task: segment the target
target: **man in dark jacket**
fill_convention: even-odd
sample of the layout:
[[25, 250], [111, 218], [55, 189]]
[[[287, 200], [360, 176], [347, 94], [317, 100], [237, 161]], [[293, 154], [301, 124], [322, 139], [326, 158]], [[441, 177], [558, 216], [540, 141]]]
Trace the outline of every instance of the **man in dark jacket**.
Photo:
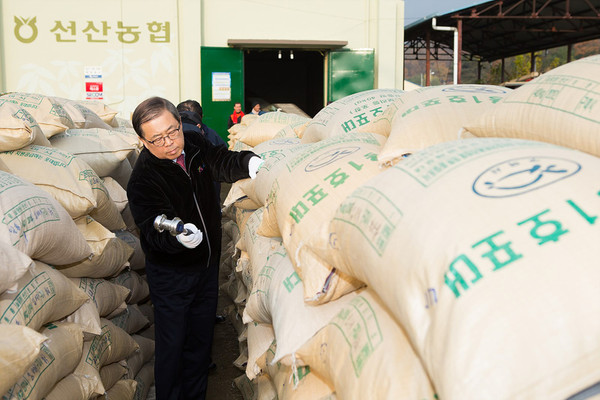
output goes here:
[[[209, 140], [214, 146], [226, 146], [225, 142], [218, 134], [218, 133], [203, 123], [203, 112], [202, 108], [198, 102], [194, 100], [187, 100], [176, 105], [181, 118], [183, 129], [185, 131], [195, 132]], [[219, 204], [221, 204], [220, 191], [220, 183], [215, 181], [215, 187]], [[219, 318], [223, 318], [220, 315]]]
[[[262, 160], [250, 151], [233, 152], [222, 146], [216, 147], [197, 133], [183, 131], [180, 117], [174, 105], [166, 99], [153, 97], [139, 104], [132, 116], [133, 126], [144, 146], [131, 175], [127, 189], [129, 204], [134, 220], [140, 231], [140, 242], [146, 257], [146, 273], [155, 314], [155, 380], [157, 400], [204, 399], [206, 394], [209, 361], [217, 305], [218, 273], [221, 245], [220, 207], [216, 199], [214, 181], [234, 182], [240, 179], [255, 176]], [[169, 220], [178, 217], [183, 221], [186, 232], [173, 235], [166, 231], [160, 232], [154, 228], [155, 218], [164, 214]]]
[[184, 130], [188, 129], [195, 131], [204, 136], [215, 146], [226, 145], [225, 141], [222, 139], [216, 131], [206, 125], [203, 121], [203, 110], [200, 104], [194, 100], [187, 100], [177, 104], [177, 109], [183, 122]]

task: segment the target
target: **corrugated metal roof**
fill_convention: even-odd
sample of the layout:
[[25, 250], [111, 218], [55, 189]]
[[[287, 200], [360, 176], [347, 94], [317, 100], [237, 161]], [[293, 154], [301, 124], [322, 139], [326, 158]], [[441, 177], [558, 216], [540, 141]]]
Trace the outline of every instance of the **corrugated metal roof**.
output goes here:
[[433, 30], [431, 20], [436, 17], [437, 26], [450, 26], [457, 27], [460, 20], [462, 25], [462, 51], [464, 57], [489, 61], [584, 41], [600, 38], [600, 0], [494, 0], [474, 4], [468, 7], [441, 14], [434, 14], [405, 27], [405, 59], [424, 58], [426, 36], [430, 36], [430, 45], [436, 58], [441, 59], [445, 56], [450, 57], [453, 40], [452, 32], [437, 31]]

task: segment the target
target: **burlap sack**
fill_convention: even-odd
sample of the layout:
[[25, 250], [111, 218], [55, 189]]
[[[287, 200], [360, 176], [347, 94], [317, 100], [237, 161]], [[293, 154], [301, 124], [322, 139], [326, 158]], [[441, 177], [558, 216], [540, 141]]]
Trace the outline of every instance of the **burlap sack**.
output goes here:
[[109, 391], [119, 380], [124, 379], [127, 372], [127, 368], [122, 361], [106, 365], [100, 368], [99, 372], [101, 380], [105, 390]]
[[243, 126], [247, 126], [246, 127], [254, 123], [259, 117], [258, 115], [252, 114], [245, 114], [241, 121], [239, 125]]
[[122, 218], [126, 225], [126, 230], [134, 235], [139, 238], [140, 234], [139, 229], [136, 225], [130, 210], [129, 205], [127, 205], [121, 214]]
[[481, 114], [492, 107], [513, 90], [501, 86], [465, 84], [463, 85], [447, 85], [426, 87], [407, 92], [402, 95], [387, 108], [385, 112], [370, 125], [360, 130], [382, 134], [389, 136], [377, 158], [380, 163], [388, 165], [396, 164], [405, 154], [439, 143], [462, 138], [462, 127], [479, 118]]
[[225, 222], [222, 227], [223, 231], [227, 236], [233, 243], [237, 243], [239, 241], [240, 237], [240, 233], [239, 229], [234, 221], [228, 220], [230, 221]]
[[123, 220], [102, 181], [92, 169], [83, 161], [68, 153], [52, 148], [34, 145], [30, 145], [19, 150], [0, 153], [0, 158], [12, 173], [32, 183], [48, 192], [68, 211], [72, 218], [77, 218], [88, 214], [108, 229], [113, 230], [126, 228]]
[[127, 371], [126, 376], [127, 379], [134, 379], [144, 365], [150, 361], [153, 358], [155, 350], [155, 341], [151, 339], [138, 335], [131, 335], [135, 341], [139, 346], [139, 349], [129, 356], [126, 360]]
[[140, 310], [136, 304], [127, 304], [125, 311], [114, 317], [110, 319], [111, 322], [129, 334], [133, 334], [137, 333], [151, 325], [149, 320]]
[[29, 112], [17, 105], [9, 102], [3, 102], [0, 99], [0, 151], [5, 151], [16, 150], [31, 144], [35, 144], [45, 146], [51, 146], [47, 138], [46, 138], [37, 122]]
[[237, 140], [254, 147], [266, 141], [273, 139], [278, 132], [287, 126], [291, 127], [295, 131], [304, 131], [304, 129], [311, 119], [294, 114], [290, 114], [281, 112], [269, 112], [260, 116], [245, 129], [239, 131], [235, 136]]
[[7, 324], [0, 324], [0, 369], [2, 372], [0, 375], [0, 393], [4, 393], [12, 387], [22, 376], [29, 368], [40, 352], [40, 347], [47, 337], [33, 329], [21, 325]]
[[116, 118], [118, 111], [114, 109], [102, 102], [98, 100], [72, 100], [75, 102], [85, 107], [93, 112], [103, 121], [113, 127], [119, 127], [119, 121], [116, 120]]
[[237, 151], [252, 150], [253, 146], [247, 144], [236, 139], [232, 141], [230, 146], [229, 147], [230, 150]]
[[244, 311], [243, 317], [245, 323], [258, 322], [272, 325], [277, 341], [277, 353], [274, 358], [275, 361], [282, 361], [291, 366], [293, 353], [297, 350], [331, 319], [336, 313], [354, 297], [354, 292], [322, 305], [312, 306], [304, 302], [302, 282], [292, 265], [282, 245], [275, 249], [268, 248], [264, 250], [267, 255], [268, 262], [262, 267], [257, 269], [253, 284], [253, 288]]
[[311, 144], [301, 144], [296, 146], [292, 145], [281, 148], [275, 156], [275, 154], [267, 159], [261, 167], [260, 172], [254, 180], [253, 189], [248, 191], [254, 202], [262, 206], [266, 205], [269, 194], [275, 181], [279, 176], [279, 174], [287, 168], [286, 160], [292, 159], [298, 154], [307, 150]]
[[85, 303], [72, 313], [58, 321], [63, 322], [69, 322], [78, 324], [84, 332], [84, 340], [91, 340], [92, 336], [101, 334], [101, 327], [100, 316], [97, 308], [92, 299], [88, 298]]
[[48, 97], [53, 104], [61, 105], [70, 117], [74, 124], [74, 128], [79, 129], [99, 128], [104, 129], [109, 129], [112, 127], [106, 123], [93, 111], [85, 106], [80, 102], [65, 98], [52, 96], [54, 97]]
[[138, 333], [139, 335], [150, 339], [155, 340], [155, 328], [154, 324], [149, 327], [143, 330]]
[[242, 314], [239, 314], [236, 305], [231, 304], [223, 308], [223, 314], [226, 315], [233, 326], [237, 334], [240, 335], [245, 328], [245, 324], [242, 319]]
[[245, 372], [249, 379], [252, 380], [266, 371], [265, 369], [266, 365], [259, 365], [258, 360], [265, 355], [271, 344], [275, 338], [273, 328], [270, 324], [251, 322], [248, 325], [247, 335], [248, 347], [248, 359]]
[[35, 330], [39, 330], [41, 326], [49, 322], [56, 321], [72, 313], [89, 299], [85, 293], [61, 273], [40, 261], [35, 260], [30, 270], [17, 282], [17, 291], [13, 293], [6, 292], [0, 295], [0, 324], [17, 324], [27, 326]]
[[154, 322], [154, 309], [153, 305], [151, 301], [146, 302], [141, 304], [138, 304], [138, 308], [140, 311], [150, 322], [152, 325]]
[[427, 375], [406, 334], [389, 313], [381, 301], [371, 289], [359, 291], [352, 301], [340, 310], [338, 314], [297, 352], [297, 356], [322, 378], [336, 388], [336, 394], [343, 399], [433, 399], [437, 398]]
[[238, 339], [240, 348], [240, 355], [233, 362], [233, 366], [240, 370], [245, 372], [246, 370], [246, 366], [248, 363], [248, 344], [247, 340], [239, 341], [239, 337]]
[[[108, 390], [107, 390], [105, 394], [99, 397], [99, 399], [104, 400], [132, 400], [138, 398], [136, 395], [137, 387], [138, 383], [133, 379], [122, 379], [114, 384], [114, 386]], [[141, 399], [145, 399], [147, 397], [138, 397]]]
[[416, 153], [364, 184], [341, 204], [330, 226], [339, 257], [334, 263], [345, 272], [366, 282], [379, 296], [405, 330], [428, 372], [440, 398], [446, 399], [489, 398], [499, 399], [532, 398], [563, 399], [600, 380], [600, 344], [600, 320], [594, 317], [600, 312], [600, 272], [598, 268], [600, 233], [593, 224], [599, 209], [597, 183], [600, 178], [600, 160], [587, 154], [543, 143], [509, 139], [470, 139], [439, 144]]
[[483, 114], [480, 119], [469, 124], [465, 128], [475, 136], [484, 137], [498, 137], [519, 138], [547, 142], [579, 150], [600, 157], [600, 138], [598, 134], [600, 123], [600, 115], [597, 110], [598, 95], [595, 90], [600, 69], [600, 55], [594, 55], [557, 67], [514, 90], [500, 102]]
[[117, 127], [123, 127], [132, 129], [132, 124], [131, 119], [127, 119], [116, 116], [115, 119]]
[[0, 241], [0, 275], [3, 279], [0, 279], [0, 295], [6, 291], [13, 292], [17, 290], [17, 282], [28, 270], [32, 263], [32, 261], [30, 257], [13, 247], [13, 246]]
[[154, 362], [153, 360], [144, 364], [144, 365], [138, 374], [136, 375], [135, 380], [137, 383], [136, 392], [133, 398], [140, 399], [146, 399], [151, 386], [154, 384]]
[[298, 129], [294, 130], [291, 126], [286, 126], [281, 129], [274, 135], [273, 139], [277, 139], [292, 138], [290, 139], [300, 138], [303, 134], [305, 130], [308, 125], [308, 123], [307, 123], [303, 125], [302, 124], [301, 129]]
[[111, 313], [125, 301], [129, 294], [129, 289], [125, 288], [124, 286], [115, 284], [105, 279], [97, 279], [86, 277], [80, 278], [71, 278], [72, 283], [73, 282], [89, 296], [96, 306], [101, 317], [105, 317]]
[[[336, 398], [335, 389], [332, 385], [326, 382], [312, 371], [310, 366], [297, 366], [295, 370], [290, 366], [284, 364], [280, 362], [272, 362], [276, 352], [276, 342], [273, 342], [271, 346], [266, 353], [266, 363], [268, 373], [272, 380], [277, 392], [278, 399], [283, 400], [333, 400]], [[377, 398], [372, 395], [365, 398]]]
[[97, 384], [96, 380], [92, 377], [79, 376], [71, 373], [57, 383], [45, 397], [45, 400], [85, 399], [87, 399], [91, 396]]
[[49, 393], [56, 383], [74, 370], [81, 358], [83, 347], [83, 334], [79, 325], [72, 323], [63, 323], [57, 322], [45, 326], [41, 333], [49, 339], [42, 344], [40, 352], [29, 368], [24, 374], [1, 398], [6, 399], [43, 399], [45, 395]]
[[307, 125], [301, 137], [303, 143], [311, 143], [316, 142], [339, 135], [343, 135], [354, 132], [359, 128], [367, 128], [378, 116], [382, 114], [391, 103], [404, 94], [404, 91], [399, 89], [373, 89], [350, 95], [336, 101], [328, 105], [318, 112], [314, 117]]
[[50, 140], [51, 146], [74, 155], [88, 164], [98, 176], [102, 177], [111, 176], [124, 160], [128, 157], [130, 153], [137, 149], [141, 144], [138, 138], [123, 133], [124, 129], [115, 128], [111, 129], [90, 128], [88, 129], [68, 129], [61, 133], [54, 135]]
[[244, 226], [238, 245], [242, 252], [247, 254], [250, 262], [249, 271], [251, 276], [250, 280], [253, 281], [257, 276], [259, 270], [269, 263], [270, 255], [281, 250], [282, 242], [281, 238], [270, 238], [259, 235], [257, 231], [262, 221], [265, 209], [262, 207], [252, 213]]
[[115, 179], [109, 176], [106, 176], [102, 178], [104, 185], [108, 192], [110, 197], [116, 205], [118, 212], [122, 213], [125, 208], [128, 204], [128, 201], [126, 189], [121, 186]]
[[227, 281], [219, 286], [219, 290], [227, 295], [235, 305], [240, 306], [244, 305], [246, 303], [248, 296], [248, 289], [241, 280], [237, 278], [237, 277], [234, 271], [227, 279]]
[[57, 100], [51, 97], [33, 93], [26, 93], [14, 92], [0, 96], [0, 106], [5, 103], [12, 103], [28, 111], [38, 123], [45, 136], [48, 138], [69, 128], [75, 128], [75, 123], [69, 114]]
[[138, 272], [142, 271], [145, 267], [145, 255], [141, 247], [140, 239], [130, 232], [126, 230], [121, 231], [114, 231], [116, 237], [123, 241], [133, 248], [133, 253], [129, 259], [130, 268]]
[[28, 182], [12, 174], [0, 171], [0, 210], [4, 216], [0, 228], [0, 241], [13, 246], [18, 250], [30, 257], [51, 264], [55, 263], [80, 261], [91, 254], [91, 250], [85, 239], [67, 212], [50, 194]]
[[235, 220], [237, 225], [240, 232], [243, 231], [245, 225], [248, 219], [256, 210], [247, 209], [243, 209], [235, 207], [236, 215]]
[[303, 282], [305, 293], [305, 301], [316, 304], [321, 304], [341, 296], [362, 286], [361, 282], [343, 273], [336, 271], [335, 267], [316, 255], [316, 250], [326, 251], [329, 247], [330, 236], [328, 224], [340, 202], [357, 187], [371, 177], [380, 173], [381, 169], [377, 162], [377, 155], [385, 138], [379, 135], [364, 133], [335, 137], [315, 143], [293, 157], [285, 160], [286, 165], [274, 182], [266, 204], [261, 227], [257, 233], [266, 236], [276, 236], [269, 228], [273, 227], [276, 219], [279, 233], [297, 272]]
[[84, 277], [97, 278], [109, 278], [117, 275], [129, 265], [128, 260], [133, 254], [134, 249], [125, 242], [120, 239], [113, 233], [89, 216], [85, 216], [75, 220], [75, 224], [85, 238], [92, 250], [92, 256], [79, 262], [55, 266], [65, 275], [72, 278]]
[[247, 293], [252, 290], [252, 274], [250, 266], [251, 265], [250, 258], [247, 252], [241, 251], [240, 257], [237, 261], [235, 269], [236, 278], [242, 282], [246, 288]]
[[[255, 185], [257, 179], [246, 178], [233, 183], [226, 199], [224, 200], [223, 205], [227, 206], [234, 203], [237, 207], [248, 209], [257, 209], [265, 204], [264, 200], [258, 198], [255, 191]], [[265, 161], [275, 159], [280, 160], [284, 158], [300, 146], [304, 146], [300, 144], [300, 139], [296, 138], [286, 138], [282, 139], [272, 139], [264, 142], [256, 146], [252, 151]], [[259, 173], [263, 171], [264, 164], [259, 170]], [[247, 197], [250, 201], [244, 201]]]
[[115, 277], [110, 279], [111, 282], [124, 286], [130, 290], [130, 294], [126, 300], [127, 304], [136, 304], [144, 301], [149, 298], [149, 287], [146, 279], [136, 272], [129, 270], [128, 271], [124, 271]]
[[88, 393], [86, 398], [91, 397], [94, 393], [99, 394], [104, 394], [105, 390], [102, 384], [99, 373], [99, 369], [103, 366], [125, 359], [135, 352], [139, 347], [129, 334], [105, 319], [101, 319], [102, 325], [102, 333], [90, 341], [85, 341], [83, 345], [83, 354], [78, 364], [73, 373], [74, 379], [78, 381], [83, 391]]
[[277, 395], [272, 383], [270, 382], [270, 378], [266, 375], [261, 376], [252, 381], [244, 374], [233, 380], [234, 385], [240, 392], [244, 400], [259, 400], [259, 390], [258, 386], [260, 381], [264, 389], [269, 386], [265, 386], [265, 382], [270, 385], [271, 389], [270, 388], [271, 397], [264, 399], [267, 400], [275, 400]]
[[[137, 398], [136, 394], [138, 382], [132, 379], [124, 379], [118, 381], [103, 395], [98, 398], [104, 400], [132, 400]], [[146, 399], [146, 397], [139, 397], [139, 399]]]

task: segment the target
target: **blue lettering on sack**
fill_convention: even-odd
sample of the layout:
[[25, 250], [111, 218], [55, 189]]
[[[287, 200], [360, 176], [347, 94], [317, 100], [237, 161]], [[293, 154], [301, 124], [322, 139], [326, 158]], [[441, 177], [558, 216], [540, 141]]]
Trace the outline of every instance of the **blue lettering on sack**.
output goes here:
[[581, 170], [581, 165], [574, 161], [560, 158], [532, 156], [508, 160], [490, 167], [478, 176], [473, 185], [473, 190], [478, 196], [496, 198], [517, 196], [549, 185], [574, 175]]

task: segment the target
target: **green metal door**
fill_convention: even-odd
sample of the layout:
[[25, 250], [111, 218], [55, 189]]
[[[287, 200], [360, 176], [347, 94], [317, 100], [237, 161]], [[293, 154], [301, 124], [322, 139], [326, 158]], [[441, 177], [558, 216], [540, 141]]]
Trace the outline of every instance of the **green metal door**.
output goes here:
[[[229, 115], [233, 112], [235, 102], [242, 102], [242, 109], [245, 109], [244, 99], [243, 64], [243, 53], [240, 49], [212, 47], [201, 47], [201, 88], [202, 92], [201, 103], [203, 110], [203, 121], [210, 127], [216, 130], [227, 143], [227, 123]], [[229, 78], [229, 94], [227, 89]]]
[[344, 97], [362, 91], [374, 89], [374, 49], [347, 50], [341, 50], [331, 51], [328, 56], [328, 88], [327, 92], [328, 102], [336, 101]]

